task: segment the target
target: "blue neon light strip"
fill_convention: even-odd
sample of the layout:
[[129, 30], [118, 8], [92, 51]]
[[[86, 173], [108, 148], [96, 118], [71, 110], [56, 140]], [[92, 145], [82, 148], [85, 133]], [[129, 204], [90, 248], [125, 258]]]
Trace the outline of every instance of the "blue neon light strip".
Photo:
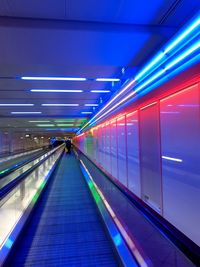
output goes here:
[[[148, 72], [152, 72], [154, 68], [157, 68], [162, 62], [163, 64], [163, 60], [166, 60], [168, 54], [174, 50], [175, 48], [178, 49], [179, 49], [181, 43], [187, 38], [188, 38], [188, 35], [194, 34], [195, 36], [195, 30], [198, 30], [198, 28], [200, 25], [200, 16], [197, 16], [197, 17], [193, 22], [189, 24], [189, 26], [184, 29], [181, 34], [172, 41], [160, 52], [135, 76], [134, 80], [138, 81], [142, 78], [143, 80], [148, 74]], [[179, 48], [178, 46], [179, 44]]]
[[[107, 104], [86, 124], [79, 130], [78, 134], [89, 125], [93, 125], [100, 119], [124, 103], [132, 97], [139, 94], [143, 95], [143, 89], [145, 92], [149, 92], [148, 88], [149, 84], [152, 90], [156, 87], [151, 84], [156, 82], [157, 86], [166, 81], [165, 76], [171, 78], [187, 68], [199, 61], [198, 53], [200, 48], [200, 42], [198, 38], [200, 27], [200, 15], [197, 15], [195, 19], [184, 28], [178, 36], [177, 36], [162, 50], [137, 74], [133, 80], [136, 82], [133, 87], [134, 91], [123, 98], [116, 104], [109, 109], [105, 111], [101, 116], [100, 114], [113, 102], [112, 100]], [[113, 98], [115, 99], [122, 94], [120, 93]], [[180, 69], [180, 64], [183, 66]], [[121, 92], [125, 90], [122, 88]], [[176, 68], [179, 70], [176, 72]]]
[[[99, 120], [112, 111], [129, 99], [137, 94], [137, 98], [138, 98], [138, 94], [141, 90], [147, 87], [147, 91], [145, 89], [145, 93], [146, 93], [152, 90], [163, 82], [165, 81], [164, 76], [165, 72], [172, 68], [175, 65], [179, 63], [184, 59], [187, 59], [188, 56], [194, 52], [198, 53], [197, 52], [200, 48], [200, 41], [199, 41], [196, 43], [191, 47], [186, 50], [184, 54], [184, 57], [181, 55], [174, 60], [170, 63], [165, 68], [160, 70], [148, 79], [142, 84], [136, 87], [133, 92], [130, 93], [130, 94], [123, 98], [108, 110], [99, 117], [94, 121], [93, 121], [89, 124], [92, 125], [96, 123]], [[149, 85], [154, 81], [158, 80], [159, 84], [157, 83], [150, 86], [152, 87], [148, 88], [147, 86]], [[161, 80], [162, 82], [159, 82], [158, 79], [159, 77], [163, 78]], [[196, 57], [197, 61], [199, 60], [199, 57]], [[170, 73], [166, 75], [169, 76], [170, 76], [171, 79]], [[189, 64], [189, 60], [188, 62], [186, 61], [187, 64]]]

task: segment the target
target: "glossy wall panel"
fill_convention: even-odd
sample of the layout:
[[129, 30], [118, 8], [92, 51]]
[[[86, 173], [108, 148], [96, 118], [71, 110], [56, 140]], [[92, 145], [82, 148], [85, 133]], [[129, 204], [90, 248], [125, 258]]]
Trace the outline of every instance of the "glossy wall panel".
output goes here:
[[140, 110], [140, 147], [141, 165], [142, 199], [158, 212], [161, 213], [162, 207], [162, 202], [161, 179], [161, 169], [160, 146], [160, 142], [159, 119], [159, 107], [157, 102], [153, 104], [148, 106]]
[[118, 156], [118, 179], [123, 185], [127, 186], [127, 167], [126, 148], [126, 129], [125, 120], [125, 116], [121, 117], [122, 118], [117, 119], [117, 144], [118, 150], [117, 148]]
[[101, 166], [102, 163], [103, 156], [102, 151], [102, 142], [103, 144], [102, 139], [102, 127], [100, 126], [98, 130], [98, 149], [99, 157], [99, 161], [98, 161]]
[[92, 132], [93, 134], [93, 157], [96, 162], [97, 160], [97, 153], [98, 149], [97, 144], [97, 131], [98, 131], [96, 127]]
[[200, 111], [199, 92], [198, 85], [194, 85], [188, 89], [173, 95], [161, 101], [160, 107], [161, 115], [161, 128], [162, 150], [162, 161], [163, 183], [163, 214], [165, 218], [171, 222], [178, 228], [193, 240], [200, 245], [200, 231], [196, 231], [200, 226], [200, 214], [199, 210], [200, 200]]
[[138, 117], [138, 111], [134, 111], [136, 112], [131, 113], [126, 116], [126, 120], [127, 138], [127, 154], [128, 174], [128, 187], [130, 191], [131, 191], [139, 197], [141, 197], [141, 191], [140, 170], [139, 149], [139, 135], [138, 122], [139, 124]]
[[105, 168], [110, 174], [111, 172], [111, 167], [110, 152], [110, 124], [108, 123], [106, 124], [105, 137]]
[[117, 164], [117, 131], [116, 120], [115, 120], [110, 123], [110, 124], [111, 142], [111, 173], [113, 177], [118, 178], [118, 173], [117, 169], [118, 171]]
[[101, 150], [102, 152], [101, 165], [105, 170], [105, 144], [106, 146], [105, 141], [106, 129], [104, 123], [102, 126], [102, 145]]
[[[147, 204], [197, 244], [200, 245], [200, 233], [199, 229], [200, 221], [200, 214], [199, 210], [200, 200], [200, 83], [198, 78], [187, 82], [187, 88], [177, 83], [177, 88], [168, 88], [168, 97], [163, 98], [160, 94], [149, 106], [145, 103], [135, 107], [123, 117], [115, 117], [104, 122], [105, 130], [103, 130], [103, 124], [98, 125], [96, 146], [93, 143], [93, 149], [96, 150], [97, 164], [107, 170], [116, 179]], [[88, 135], [84, 134], [79, 138], [82, 140], [76, 143], [81, 147], [86, 141]]]

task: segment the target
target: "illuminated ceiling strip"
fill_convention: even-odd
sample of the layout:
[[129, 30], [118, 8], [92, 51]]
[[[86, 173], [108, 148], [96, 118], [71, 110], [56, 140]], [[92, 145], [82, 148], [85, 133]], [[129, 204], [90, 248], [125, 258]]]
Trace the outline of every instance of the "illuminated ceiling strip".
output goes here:
[[83, 112], [80, 113], [84, 114], [92, 114], [92, 112], [88, 112], [87, 111]]
[[164, 49], [164, 53], [167, 53], [177, 46], [180, 42], [186, 38], [187, 38], [187, 36], [200, 26], [200, 14], [183, 32], [180, 36], [173, 41], [172, 41], [170, 45], [169, 45]]
[[20, 78], [23, 80], [31, 80], [46, 81], [50, 81], [48, 80], [53, 81], [84, 81], [88, 80], [86, 78], [82, 78], [68, 77], [42, 77], [28, 76], [24, 76]]
[[43, 121], [28, 121], [31, 123], [47, 123], [51, 121], [45, 121], [47, 120]]
[[[173, 64], [169, 63], [169, 65], [167, 65], [167, 69], [162, 69], [157, 72], [156, 74], [151, 77], [145, 82], [139, 86], [135, 88], [135, 90], [120, 101], [107, 111], [90, 124], [91, 125], [92, 125], [100, 119], [106, 115], [114, 109], [123, 103], [131, 97], [140, 91], [145, 87], [151, 83], [163, 74], [164, 74], [166, 70], [170, 70], [168, 69], [171, 68], [176, 64], [180, 62], [183, 58], [184, 57], [180, 56], [177, 58], [181, 57], [181, 59], [179, 60], [174, 60], [175, 63]], [[197, 42], [197, 44], [193, 45], [191, 49], [190, 47], [184, 54], [185, 56], [184, 58], [188, 56], [192, 53], [198, 49], [199, 49], [199, 44], [200, 42]], [[81, 131], [83, 129], [82, 127]]]
[[94, 117], [83, 126], [80, 130], [80, 131], [82, 130], [90, 124], [90, 122], [91, 122], [104, 110], [109, 106], [122, 94], [128, 89], [135, 83], [135, 80], [131, 80], [127, 82], [124, 88], [111, 99], [100, 111], [96, 113]]
[[38, 124], [35, 126], [40, 127], [54, 127], [56, 125], [52, 124]]
[[11, 114], [41, 114], [43, 112], [32, 112], [26, 111], [28, 112], [11, 112]]
[[[140, 85], [137, 89], [133, 91], [125, 97], [118, 102], [112, 107], [107, 111], [104, 113], [94, 121], [90, 124], [92, 125], [100, 119], [106, 115], [110, 112], [117, 107], [122, 104], [133, 96], [137, 94], [136, 93], [144, 87], [144, 86]], [[161, 71], [152, 77], [147, 81], [145, 82], [145, 86], [147, 85], [156, 79], [166, 71], [162, 69]]]
[[42, 106], [46, 106], [59, 107], [73, 106], [79, 106], [79, 104], [68, 104], [64, 103], [66, 104], [41, 104]]
[[99, 105], [97, 104], [83, 104], [86, 106], [93, 106], [91, 107], [95, 106], [94, 107]]
[[0, 107], [7, 107], [12, 106], [10, 107], [15, 106], [20, 106], [18, 107], [25, 106], [34, 106], [34, 104], [0, 104]]
[[[57, 124], [58, 127], [65, 127], [66, 125], [66, 127], [70, 126], [74, 126], [74, 124]], [[76, 126], [77, 126], [77, 125], [76, 124]]]
[[200, 48], [200, 41], [198, 41], [198, 42], [193, 45], [193, 46], [188, 49], [183, 53], [179, 56], [177, 57], [168, 64], [165, 66], [165, 70], [167, 70], [173, 67], [174, 66], [186, 57], [191, 54], [195, 51]]
[[151, 69], [152, 69], [152, 67], [156, 65], [164, 56], [164, 54], [163, 53], [159, 53], [156, 57], [155, 56], [151, 62], [150, 60], [150, 62], [146, 67], [142, 69], [142, 71], [137, 74], [134, 79], [137, 81], [146, 73]]
[[121, 80], [118, 78], [97, 78], [94, 80], [99, 81], [104, 81], [107, 82], [105, 81], [117, 82]]
[[[189, 55], [198, 49], [199, 49], [199, 44], [200, 42], [196, 42], [193, 46], [189, 48], [182, 54], [176, 57], [174, 61], [173, 59], [168, 65], [164, 66], [165, 67], [157, 72], [159, 73], [154, 74], [154, 76], [149, 79], [144, 83], [142, 84], [138, 87], [136, 87], [135, 92], [137, 92], [139, 91], [150, 83], [156, 78], [157, 78], [161, 75], [166, 71], [167, 71], [182, 60]], [[108, 106], [104, 106], [90, 121], [81, 128], [79, 132], [89, 125], [89, 123], [93, 121], [95, 117], [96, 117]], [[127, 99], [131, 97], [133, 95], [132, 93], [128, 95], [128, 98], [127, 97], [124, 99]], [[117, 104], [118, 107], [120, 102], [121, 103], [121, 101]], [[113, 110], [113, 108], [109, 110], [109, 111]], [[104, 115], [108, 113], [107, 111]], [[123, 98], [122, 101], [123, 102], [124, 102]], [[157, 60], [155, 61], [158, 61], [158, 57]], [[113, 100], [114, 99], [110, 100], [113, 101]], [[114, 106], [115, 108], [116, 106], [116, 105]], [[103, 116], [99, 117], [102, 118], [102, 117]], [[92, 122], [91, 126], [93, 124]], [[110, 103], [109, 101], [108, 104]], [[161, 59], [161, 56], [160, 57]], [[120, 92], [121, 94], [121, 91]]]
[[200, 26], [200, 16], [198, 16], [196, 20], [191, 23], [191, 25], [186, 28], [180, 36], [173, 41], [162, 51], [157, 54], [142, 70], [135, 76], [135, 80], [137, 80], [137, 81], [143, 76], [145, 77], [148, 73], [148, 71], [153, 69], [153, 67], [156, 67], [161, 60], [165, 58], [167, 58], [167, 53], [168, 53], [173, 49], [181, 42], [191, 33], [195, 30]]
[[110, 93], [112, 91], [108, 90], [92, 90], [89, 92], [94, 93]]
[[34, 92], [49, 93], [80, 93], [84, 91], [82, 90], [75, 90], [59, 89], [32, 89], [29, 91]]

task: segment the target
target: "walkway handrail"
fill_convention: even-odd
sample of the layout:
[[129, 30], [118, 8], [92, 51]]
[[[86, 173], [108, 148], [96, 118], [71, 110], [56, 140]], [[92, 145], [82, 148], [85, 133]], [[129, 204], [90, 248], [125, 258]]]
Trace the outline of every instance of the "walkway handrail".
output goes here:
[[[33, 166], [27, 170], [23, 173], [18, 176], [13, 180], [7, 184], [2, 188], [0, 190], [0, 200], [1, 200], [12, 190], [24, 179], [31, 173], [39, 166], [45, 161], [53, 154], [58, 150], [60, 149], [64, 149], [65, 145], [63, 144], [46, 153], [46, 156]], [[40, 156], [35, 158], [34, 160], [30, 161], [23, 165], [26, 165], [37, 159], [41, 157], [41, 154]]]

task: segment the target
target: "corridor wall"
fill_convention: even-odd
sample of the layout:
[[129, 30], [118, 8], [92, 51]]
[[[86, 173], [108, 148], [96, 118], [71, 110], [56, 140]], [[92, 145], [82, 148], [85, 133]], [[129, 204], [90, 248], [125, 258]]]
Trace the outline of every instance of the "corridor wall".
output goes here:
[[[133, 108], [120, 117], [113, 117], [74, 138], [75, 145], [110, 177], [116, 181], [122, 186], [138, 197], [177, 228], [194, 242], [200, 246], [200, 233], [199, 229], [200, 221], [200, 213], [198, 207], [200, 203], [200, 82], [199, 78], [194, 81], [188, 82], [186, 87], [179, 84], [178, 90], [170, 90], [173, 88], [168, 88], [170, 93], [164, 97], [161, 95], [145, 103]], [[91, 141], [94, 144], [95, 156], [90, 152], [89, 154], [87, 147]]]

